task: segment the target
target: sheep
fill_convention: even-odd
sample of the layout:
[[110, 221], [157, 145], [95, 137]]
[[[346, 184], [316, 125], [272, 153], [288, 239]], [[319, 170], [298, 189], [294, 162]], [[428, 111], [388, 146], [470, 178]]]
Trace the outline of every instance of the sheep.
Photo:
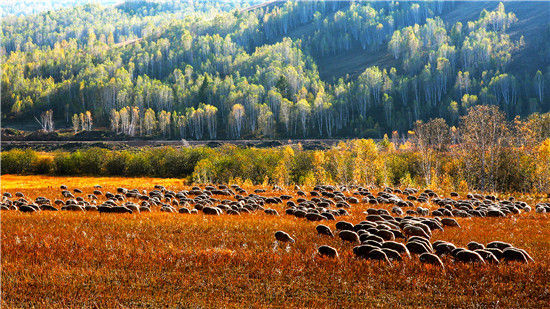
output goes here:
[[433, 247], [435, 251], [435, 253], [439, 256], [451, 254], [451, 252], [457, 247], [453, 244], [448, 242], [441, 242], [436, 244], [434, 243]]
[[406, 241], [408, 242], [412, 242], [414, 241], [422, 243], [430, 252], [433, 252], [433, 248], [431, 243], [426, 239], [422, 237], [416, 236], [412, 236]]
[[472, 251], [474, 251], [480, 249], [485, 249], [484, 245], [473, 241], [472, 241], [467, 244], [467, 248]]
[[443, 218], [441, 219], [441, 223], [443, 226], [456, 227], [460, 227], [459, 223], [454, 219], [450, 218]]
[[55, 207], [48, 204], [44, 204], [40, 206], [39, 205], [40, 210], [53, 211], [57, 211], [59, 210]]
[[264, 213], [268, 215], [273, 215], [277, 216], [280, 214], [274, 209], [268, 208], [270, 209], [266, 209], [265, 208]]
[[386, 248], [382, 248], [381, 250], [385, 253], [389, 260], [402, 261], [402, 258], [400, 254], [396, 251], [392, 249]]
[[527, 263], [530, 261], [529, 260], [525, 254], [520, 250], [516, 248], [510, 247], [506, 248], [502, 251], [502, 259], [507, 262], [515, 261], [523, 263]]
[[321, 221], [327, 218], [317, 213], [312, 212], [308, 212], [307, 214], [306, 212], [305, 218], [309, 221]]
[[385, 252], [380, 249], [373, 249], [368, 252], [366, 256], [367, 259], [381, 261], [381, 262], [385, 262], [390, 265], [391, 265], [391, 262]]
[[371, 251], [379, 248], [371, 245], [361, 245], [353, 248], [353, 252], [356, 257], [361, 258], [366, 258], [367, 254]]
[[413, 236], [418, 236], [428, 239], [431, 237], [425, 232], [425, 230], [420, 227], [411, 225], [406, 225], [403, 229], [403, 231], [404, 235], [408, 237]]
[[485, 264], [485, 262], [483, 258], [479, 253], [469, 250], [464, 249], [455, 254], [455, 258], [456, 260], [467, 263], [476, 263]]
[[380, 237], [384, 240], [387, 241], [391, 241], [395, 240], [395, 236], [391, 231], [387, 230], [379, 230], [375, 232], [375, 236], [376, 235]]
[[387, 241], [383, 243], [382, 244], [382, 248], [392, 249], [400, 254], [408, 256], [410, 256], [410, 254], [407, 248], [404, 244], [393, 241]]
[[385, 242], [384, 241], [384, 239], [379, 236], [371, 234], [367, 232], [368, 233], [365, 233], [360, 236], [360, 240], [362, 243], [371, 240], [381, 243]]
[[419, 255], [420, 254], [426, 253], [430, 253], [430, 251], [423, 243], [415, 241], [411, 241], [413, 242], [408, 242], [406, 245], [407, 248], [410, 253]]
[[204, 214], [209, 215], [220, 215], [222, 210], [217, 207], [213, 207], [207, 206], [202, 209], [202, 210]]
[[347, 230], [342, 230], [338, 234], [341, 240], [352, 243], [359, 243], [360, 241], [358, 234], [355, 232]]
[[495, 241], [488, 243], [486, 246], [486, 248], [496, 248], [502, 250], [507, 249], [505, 248], [510, 248], [513, 246], [510, 244], [505, 242], [499, 241]]
[[499, 261], [497, 257], [491, 252], [487, 250], [483, 249], [477, 249], [473, 251], [475, 252], [481, 256], [486, 262], [493, 264], [499, 264]]
[[336, 223], [335, 227], [339, 230], [348, 230], [353, 231], [354, 229], [354, 225], [348, 222], [344, 221], [340, 221]]
[[338, 258], [338, 253], [336, 249], [332, 247], [325, 245], [323, 245], [319, 247], [318, 250], [319, 255], [324, 256], [331, 258]]
[[190, 210], [186, 207], [182, 207], [180, 208], [179, 208], [178, 212], [184, 214], [190, 214]]
[[29, 205], [23, 205], [19, 206], [19, 211], [24, 212], [33, 212], [38, 211], [35, 208]]
[[328, 226], [320, 224], [316, 226], [316, 230], [319, 235], [324, 235], [332, 237], [334, 237], [334, 235], [330, 228]]
[[68, 204], [70, 205], [63, 206], [61, 209], [61, 210], [72, 211], [85, 211], [85, 208], [82, 207], [78, 205], [72, 204]]
[[295, 241], [289, 234], [283, 231], [277, 231], [276, 233], [275, 231], [275, 236], [276, 240], [284, 243], [291, 242], [289, 243], [294, 243]]
[[368, 240], [364, 242], [361, 243], [363, 244], [370, 245], [380, 248], [382, 247], [382, 242], [380, 242], [373, 240]]
[[434, 265], [440, 267], [444, 269], [444, 265], [440, 258], [436, 255], [431, 253], [424, 253], [419, 256], [420, 263]]

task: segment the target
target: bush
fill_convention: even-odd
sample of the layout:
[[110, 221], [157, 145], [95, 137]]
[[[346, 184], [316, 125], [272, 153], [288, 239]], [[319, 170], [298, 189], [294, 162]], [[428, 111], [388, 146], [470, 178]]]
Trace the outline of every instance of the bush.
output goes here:
[[53, 157], [47, 156], [42, 156], [44, 157], [40, 157], [35, 161], [33, 163], [33, 168], [32, 166], [33, 173], [38, 174], [51, 174], [54, 170], [54, 162]]
[[125, 175], [129, 159], [131, 155], [126, 151], [114, 151], [108, 153], [108, 155], [105, 159], [103, 169], [106, 175], [116, 176]]
[[[95, 147], [87, 150], [83, 151], [78, 155], [80, 155], [79, 162], [80, 163], [79, 170], [79, 174], [88, 175], [94, 175], [103, 174], [104, 172], [103, 166], [108, 153], [109, 151]], [[78, 151], [73, 154], [77, 155]]]
[[153, 174], [151, 164], [149, 160], [148, 161], [144, 153], [139, 152], [131, 155], [128, 161], [126, 171], [126, 175], [135, 177], [140, 176], [150, 176]]
[[1, 168], [2, 174], [27, 174], [35, 172], [33, 168], [35, 162], [38, 160], [38, 156], [34, 150], [28, 149], [24, 150], [18, 149], [13, 149], [7, 152], [2, 152], [1, 157]]
[[71, 154], [63, 152], [56, 152], [54, 155], [54, 162], [55, 168], [54, 173], [58, 175], [79, 175], [80, 171], [82, 156], [80, 151]]

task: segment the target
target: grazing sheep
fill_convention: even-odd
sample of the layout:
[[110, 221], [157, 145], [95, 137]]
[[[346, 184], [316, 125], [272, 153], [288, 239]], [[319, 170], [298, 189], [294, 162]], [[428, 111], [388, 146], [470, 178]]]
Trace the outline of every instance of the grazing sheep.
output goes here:
[[479, 253], [469, 250], [464, 249], [466, 250], [461, 250], [460, 252], [456, 253], [455, 258], [456, 260], [467, 263], [476, 263], [485, 264], [485, 262], [483, 258]]
[[375, 250], [371, 250], [367, 253], [366, 258], [370, 260], [375, 260], [383, 262], [385, 262], [390, 265], [391, 265], [391, 262], [385, 252], [380, 249], [373, 249]]
[[419, 255], [425, 253], [430, 253], [430, 251], [423, 243], [415, 241], [411, 241], [413, 242], [408, 242], [406, 245], [407, 248], [410, 253]]
[[406, 225], [403, 229], [403, 231], [404, 235], [408, 237], [414, 236], [418, 236], [428, 239], [431, 237], [425, 232], [425, 230], [420, 227], [411, 225]]
[[176, 212], [175, 208], [172, 207], [168, 205], [163, 205], [160, 210], [161, 212], [165, 212], [172, 213]]
[[63, 206], [61, 209], [61, 210], [72, 211], [85, 211], [85, 208], [82, 207], [78, 205], [72, 204], [68, 204], [70, 205]]
[[316, 230], [318, 234], [333, 237], [334, 235], [330, 228], [328, 226], [320, 224], [316, 226]]
[[502, 257], [503, 261], [510, 262], [515, 261], [523, 263], [527, 263], [530, 261], [529, 260], [525, 254], [520, 250], [516, 248], [510, 247], [506, 248], [502, 251]]
[[473, 251], [475, 252], [481, 256], [486, 262], [493, 264], [499, 264], [499, 261], [497, 257], [491, 252], [487, 250], [482, 249], [478, 249]]
[[354, 225], [348, 222], [344, 221], [338, 221], [335, 226], [337, 230], [348, 230], [353, 231], [354, 229]]
[[392, 249], [386, 248], [382, 248], [381, 250], [385, 253], [389, 260], [396, 261], [402, 261], [402, 258], [400, 254], [396, 251]]
[[455, 251], [456, 247], [454, 244], [447, 242], [441, 242], [439, 243], [434, 243], [433, 247], [435, 252], [438, 256], [447, 255], [451, 254], [454, 249]]
[[275, 236], [276, 240], [284, 243], [288, 242], [293, 243], [296, 241], [285, 232], [283, 231], [277, 231], [275, 234]]
[[280, 214], [274, 209], [266, 209], [265, 208], [264, 213], [270, 215], [274, 215], [278, 216]]
[[444, 268], [444, 265], [440, 258], [437, 255], [429, 253], [424, 253], [419, 256], [419, 258], [420, 262], [424, 264], [428, 264], [437, 266], [443, 268]]
[[361, 234], [360, 239], [360, 240], [362, 243], [371, 240], [375, 241], [379, 243], [383, 243], [384, 241], [382, 238], [376, 235], [373, 235], [367, 232], [368, 233]]
[[357, 233], [352, 231], [346, 230], [342, 230], [341, 232], [340, 230], [339, 237], [344, 241], [345, 241], [353, 243], [359, 243], [360, 241], [360, 239]]
[[472, 251], [474, 251], [480, 249], [485, 249], [484, 245], [473, 241], [472, 241], [467, 244], [467, 248]]
[[361, 245], [353, 248], [353, 254], [360, 258], [366, 258], [367, 254], [371, 251], [380, 248], [370, 245]]
[[319, 255], [324, 256], [331, 258], [336, 258], [338, 257], [338, 253], [336, 249], [332, 247], [325, 245], [323, 245], [319, 247], [318, 250]]
[[330, 220], [335, 220], [335, 216], [332, 213], [328, 212], [325, 212], [321, 213], [321, 217], [322, 216], [325, 218], [323, 219]]
[[404, 244], [393, 241], [387, 241], [383, 243], [382, 244], [382, 248], [385, 248], [393, 250], [403, 255], [410, 256], [410, 254], [407, 248]]
[[443, 226], [456, 227], [460, 227], [460, 226], [456, 220], [451, 218], [443, 218], [441, 219], [441, 223]]
[[220, 215], [222, 210], [217, 207], [213, 207], [207, 206], [202, 209], [202, 210], [204, 214], [209, 215]]
[[317, 213], [312, 212], [308, 212], [307, 214], [306, 212], [305, 218], [309, 221], [321, 221], [327, 218]]
[[24, 212], [33, 212], [38, 211], [35, 208], [29, 205], [23, 205], [19, 206], [19, 211]]
[[373, 240], [368, 240], [361, 243], [364, 244], [365, 244], [374, 246], [380, 248], [382, 247], [382, 242], [380, 242]]
[[495, 241], [488, 243], [486, 246], [486, 248], [496, 248], [502, 250], [507, 249], [505, 248], [510, 248], [513, 246], [510, 244], [505, 242], [499, 241]]
[[430, 242], [426, 239], [422, 237], [416, 236], [412, 236], [406, 241], [408, 242], [412, 242], [414, 241], [422, 243], [430, 252], [433, 252], [433, 248]]
[[40, 210], [53, 211], [57, 211], [59, 210], [55, 207], [48, 204], [44, 204], [40, 206], [39, 205]]
[[240, 215], [240, 212], [238, 210], [230, 209], [227, 211], [228, 216], [229, 215]]
[[377, 230], [374, 234], [380, 237], [385, 241], [391, 241], [395, 240], [395, 235], [389, 230]]

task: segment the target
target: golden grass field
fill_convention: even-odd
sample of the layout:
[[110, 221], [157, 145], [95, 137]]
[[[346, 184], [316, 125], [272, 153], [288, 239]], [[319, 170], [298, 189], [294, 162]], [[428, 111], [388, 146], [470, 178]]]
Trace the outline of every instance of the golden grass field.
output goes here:
[[[2, 308], [34, 307], [38, 308], [61, 307], [146, 307], [211, 308], [234, 307], [327, 307], [332, 308], [417, 307], [541, 308], [550, 307], [550, 215], [531, 212], [504, 218], [456, 218], [462, 227], [435, 231], [431, 240], [443, 239], [464, 247], [470, 241], [485, 243], [495, 240], [505, 241], [528, 251], [536, 262], [528, 264], [475, 265], [456, 263], [444, 258], [445, 270], [420, 264], [417, 257], [388, 265], [354, 258], [351, 245], [346, 245], [337, 237], [332, 239], [318, 236], [315, 230], [316, 223], [284, 214], [284, 205], [275, 205], [281, 216], [270, 216], [259, 212], [237, 216], [212, 216], [159, 212], [132, 214], [100, 214], [96, 212], [60, 212], [21, 213], [17, 211], [2, 211], [1, 216], [1, 267]], [[40, 195], [53, 199], [61, 197], [59, 187], [62, 183], [90, 194], [95, 184], [101, 184], [104, 191], [114, 191], [117, 186], [152, 190], [155, 183], [174, 190], [185, 188], [179, 179], [20, 176], [2, 175], [1, 191], [14, 193], [18, 190], [33, 199]], [[321, 258], [315, 254], [317, 247], [324, 244], [335, 247], [341, 256], [337, 259]], [[357, 203], [350, 211], [351, 216], [338, 219], [356, 223], [364, 219], [362, 212], [370, 206]], [[273, 235], [276, 230], [284, 230], [297, 240], [295, 244], [277, 246]], [[324, 222], [334, 230], [335, 221]], [[523, 197], [530, 204], [536, 202]]]

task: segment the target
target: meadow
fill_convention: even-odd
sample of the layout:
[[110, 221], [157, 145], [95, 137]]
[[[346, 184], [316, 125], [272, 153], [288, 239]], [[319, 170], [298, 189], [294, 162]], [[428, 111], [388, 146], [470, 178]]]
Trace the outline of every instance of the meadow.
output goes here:
[[[2, 308], [34, 307], [182, 307], [186, 308], [215, 307], [461, 307], [541, 308], [550, 305], [550, 216], [532, 211], [498, 218], [454, 217], [461, 227], [445, 227], [444, 231], [434, 231], [430, 242], [441, 239], [465, 247], [471, 240], [484, 244], [496, 240], [508, 242], [527, 251], [536, 262], [524, 264], [520, 263], [480, 264], [460, 263], [447, 256], [442, 257], [445, 269], [423, 264], [414, 256], [390, 264], [356, 258], [352, 251], [353, 245], [345, 243], [340, 239], [318, 235], [315, 230], [317, 223], [285, 214], [285, 204], [269, 205], [279, 212], [278, 216], [257, 212], [237, 216], [169, 213], [153, 207], [151, 212], [124, 214], [106, 214], [95, 211], [77, 212], [65, 211], [24, 213], [12, 210], [1, 211], [2, 275]], [[20, 192], [30, 199], [42, 196], [52, 199], [62, 198], [59, 187], [64, 184], [71, 190], [77, 187], [83, 191], [81, 196], [92, 193], [96, 184], [102, 185], [102, 192], [116, 192], [117, 187], [153, 190], [153, 185], [162, 185], [174, 191], [191, 188], [178, 179], [102, 177], [66, 177], [1, 175], [1, 192]], [[348, 209], [349, 216], [322, 222], [334, 230], [336, 221], [345, 220], [355, 224], [365, 219], [364, 211], [373, 206], [359, 201]], [[338, 250], [339, 257], [335, 259], [320, 256], [316, 250], [321, 245], [329, 245]], [[296, 242], [287, 244], [275, 241], [274, 234], [278, 230], [286, 231]], [[264, 197], [287, 194], [296, 199], [296, 190], [288, 188], [275, 192], [265, 187]], [[538, 197], [516, 195], [517, 199], [532, 205], [549, 200]], [[252, 191], [262, 186], [242, 186], [245, 190]], [[432, 203], [425, 203], [423, 207], [436, 208]], [[376, 206], [390, 210], [389, 205]], [[313, 188], [301, 188], [307, 193]], [[445, 196], [449, 193], [434, 191]]]

